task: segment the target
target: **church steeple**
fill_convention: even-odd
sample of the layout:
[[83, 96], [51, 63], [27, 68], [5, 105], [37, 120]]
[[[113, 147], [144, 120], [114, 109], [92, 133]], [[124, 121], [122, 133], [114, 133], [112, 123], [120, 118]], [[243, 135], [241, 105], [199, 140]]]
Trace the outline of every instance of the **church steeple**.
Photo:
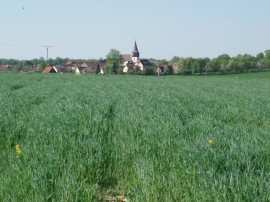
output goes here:
[[136, 57], [139, 58], [139, 53], [136, 42], [135, 40], [134, 48], [132, 52], [132, 57]]

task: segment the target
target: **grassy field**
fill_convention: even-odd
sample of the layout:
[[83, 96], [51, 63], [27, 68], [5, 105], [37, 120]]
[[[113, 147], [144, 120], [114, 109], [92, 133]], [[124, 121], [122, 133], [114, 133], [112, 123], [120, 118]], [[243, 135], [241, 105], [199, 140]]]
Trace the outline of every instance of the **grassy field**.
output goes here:
[[171, 76], [161, 77], [84, 75], [80, 76], [53, 74], [48, 75], [19, 73], [15, 74], [1, 73], [0, 81], [0, 201], [99, 201], [119, 196], [119, 201], [142, 201], [270, 201], [270, 73], [257, 73], [245, 75], [211, 76]]

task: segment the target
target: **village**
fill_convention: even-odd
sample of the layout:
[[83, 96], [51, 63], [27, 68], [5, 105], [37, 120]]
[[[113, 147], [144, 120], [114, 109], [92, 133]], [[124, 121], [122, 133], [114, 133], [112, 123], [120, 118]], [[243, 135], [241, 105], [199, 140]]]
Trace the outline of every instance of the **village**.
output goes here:
[[[84, 74], [105, 74], [112, 73], [112, 70], [108, 66], [106, 59], [99, 58], [101, 59], [94, 61], [74, 60], [70, 60], [65, 63], [60, 65], [58, 64], [46, 64], [46, 66], [42, 68], [40, 64], [38, 64], [31, 66], [23, 66], [16, 71], [18, 72], [26, 72], [33, 73], [37, 72], [42, 73], [57, 73], [64, 74], [62, 73]], [[166, 75], [168, 72], [172, 72], [174, 74], [178, 74], [178, 66], [160, 65], [158, 62], [140, 58], [140, 54], [137, 45], [136, 41], [135, 41], [133, 50], [131, 54], [120, 54], [120, 64], [118, 64], [117, 69], [114, 73], [121, 74], [140, 74], [145, 71], [150, 70], [150, 74], [162, 75]], [[14, 65], [8, 64], [0, 66], [0, 72], [15, 72]]]

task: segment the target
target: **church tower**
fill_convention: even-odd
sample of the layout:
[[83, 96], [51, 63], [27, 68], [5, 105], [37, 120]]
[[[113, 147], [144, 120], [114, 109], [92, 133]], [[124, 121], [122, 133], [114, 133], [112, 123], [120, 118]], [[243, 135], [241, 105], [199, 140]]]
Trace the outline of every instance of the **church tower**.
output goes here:
[[139, 53], [136, 42], [135, 40], [134, 50], [133, 48], [132, 55], [132, 60], [134, 63], [138, 63], [139, 61]]

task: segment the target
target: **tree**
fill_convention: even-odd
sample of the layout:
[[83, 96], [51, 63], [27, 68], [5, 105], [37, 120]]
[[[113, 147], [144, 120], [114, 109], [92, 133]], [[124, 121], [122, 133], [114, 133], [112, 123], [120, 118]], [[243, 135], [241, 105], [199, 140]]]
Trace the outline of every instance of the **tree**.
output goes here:
[[148, 66], [150, 67], [146, 67], [143, 71], [143, 75], [150, 76], [151, 75], [155, 75], [155, 71], [153, 70], [157, 69], [153, 66]]
[[238, 54], [235, 59], [236, 59], [237, 68], [237, 72], [243, 72], [243, 71], [245, 68], [245, 64], [243, 59], [243, 55], [239, 54]]
[[19, 63], [20, 61], [19, 60], [11, 59], [0, 59], [0, 65], [4, 65], [8, 64], [11, 65], [15, 65]]
[[225, 61], [229, 61], [230, 57], [228, 54], [223, 54], [218, 56], [218, 60]]
[[235, 58], [231, 58], [228, 64], [228, 68], [229, 72], [233, 72], [233, 73], [237, 72], [238, 68], [238, 64], [236, 59]]
[[113, 63], [112, 69], [112, 73], [117, 74], [118, 73], [117, 70], [118, 70], [117, 65], [116, 63]]
[[107, 54], [106, 59], [106, 65], [107, 71], [108, 73], [112, 73], [116, 74], [119, 73], [122, 61], [122, 59], [120, 51], [119, 51], [115, 49], [111, 49], [109, 53]]
[[43, 72], [43, 70], [44, 70], [46, 66], [46, 62], [44, 61], [39, 64], [38, 72]]
[[44, 62], [45, 62], [45, 61], [44, 57], [40, 57], [39, 59], [39, 63]]
[[25, 62], [24, 60], [22, 66], [25, 67], [32, 67], [33, 66], [33, 62], [29, 60], [25, 60]]
[[244, 54], [242, 60], [242, 61], [244, 65], [244, 70], [256, 69], [256, 67], [257, 63], [256, 58], [249, 54]]
[[15, 66], [14, 66], [12, 71], [17, 72], [21, 71], [23, 67], [23, 66], [22, 62], [17, 63]]
[[47, 65], [54, 65], [53, 60], [52, 58], [49, 58], [47, 62]]
[[215, 60], [216, 60], [216, 64], [219, 68], [219, 70], [221, 73], [226, 72], [227, 72], [229, 68], [228, 67], [229, 62], [230, 60], [230, 56], [227, 54], [221, 54], [223, 55], [219, 55]]
[[205, 68], [206, 64], [208, 60], [207, 61], [205, 57], [204, 59], [202, 58], [196, 58], [194, 62], [193, 61], [192, 69], [193, 73], [198, 73], [202, 74]]
[[261, 52], [257, 54], [256, 58], [259, 62], [260, 61], [264, 59], [264, 54]]
[[35, 65], [39, 64], [39, 60], [37, 59], [33, 59], [32, 61], [33, 65]]
[[265, 53], [265, 57], [263, 61], [264, 67], [265, 68], [269, 69], [270, 67], [270, 50], [266, 50]]
[[189, 58], [183, 58], [185, 59], [181, 60], [181, 64], [180, 64], [182, 71], [183, 74], [192, 74], [192, 67], [194, 60], [192, 57], [187, 57]]
[[270, 60], [270, 50], [265, 50], [265, 58], [266, 60]]
[[215, 58], [210, 61], [210, 65], [212, 69], [212, 71], [216, 73], [220, 71], [221, 65], [218, 59], [219, 58]]
[[54, 64], [61, 65], [63, 65], [63, 59], [59, 57], [56, 57], [54, 60]]
[[213, 69], [212, 60], [209, 60], [206, 64], [204, 70], [206, 75], [206, 71], [208, 74], [209, 72], [213, 72]]
[[180, 59], [180, 57], [175, 56], [169, 61], [169, 65], [173, 65], [172, 66], [178, 63]]
[[158, 63], [160, 64], [158, 65], [168, 65], [169, 63], [166, 59], [162, 59], [161, 60], [160, 59]]

